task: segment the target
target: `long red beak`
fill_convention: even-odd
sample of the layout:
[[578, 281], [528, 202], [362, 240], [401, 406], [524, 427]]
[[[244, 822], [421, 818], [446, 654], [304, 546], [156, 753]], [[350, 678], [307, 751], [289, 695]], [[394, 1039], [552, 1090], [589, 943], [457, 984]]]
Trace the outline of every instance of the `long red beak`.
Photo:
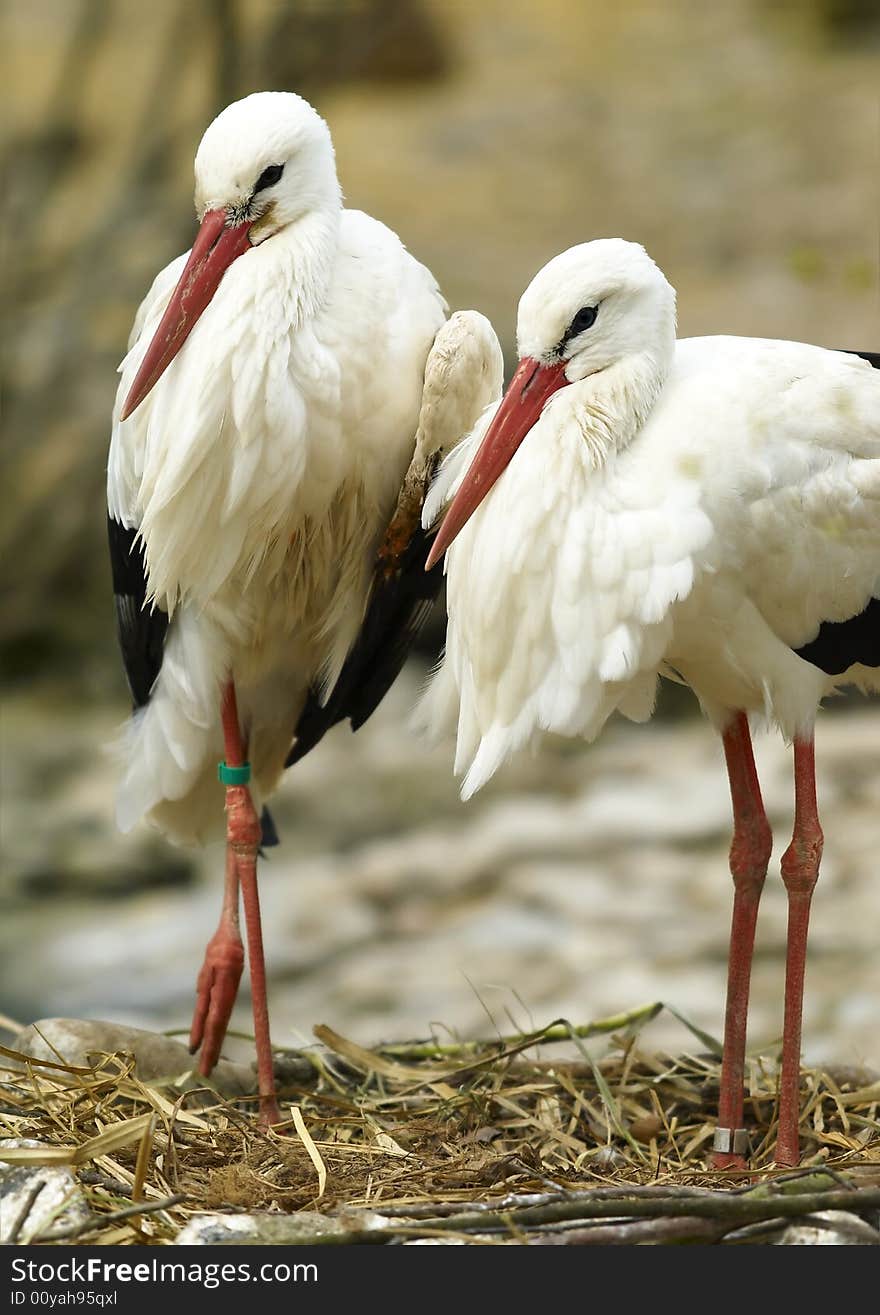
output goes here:
[[128, 394], [119, 419], [126, 420], [151, 390], [178, 352], [213, 296], [225, 271], [235, 259], [249, 249], [250, 221], [226, 228], [227, 214], [224, 208], [205, 212], [189, 257]]
[[430, 570], [445, 552], [508, 465], [526, 435], [536, 422], [546, 402], [553, 393], [568, 383], [564, 372], [567, 361], [549, 366], [526, 356], [521, 361], [460, 487], [445, 515], [426, 561], [425, 569]]

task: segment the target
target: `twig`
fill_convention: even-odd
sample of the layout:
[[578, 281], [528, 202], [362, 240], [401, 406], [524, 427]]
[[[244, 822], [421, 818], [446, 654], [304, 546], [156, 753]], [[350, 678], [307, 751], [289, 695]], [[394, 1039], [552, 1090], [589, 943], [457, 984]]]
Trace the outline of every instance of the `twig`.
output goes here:
[[119, 1179], [115, 1179], [104, 1173], [92, 1170], [84, 1170], [79, 1173], [80, 1182], [88, 1186], [98, 1186], [115, 1195], [123, 1197], [132, 1197], [132, 1188]]
[[776, 1198], [713, 1192], [684, 1199], [661, 1189], [654, 1197], [632, 1192], [620, 1197], [596, 1199], [595, 1194], [580, 1194], [576, 1200], [563, 1200], [546, 1205], [509, 1211], [473, 1211], [455, 1216], [424, 1219], [423, 1226], [442, 1231], [509, 1231], [511, 1227], [522, 1228], [566, 1220], [632, 1217], [652, 1218], [692, 1216], [740, 1224], [777, 1217], [796, 1217], [826, 1209], [860, 1210], [880, 1206], [880, 1189], [854, 1189], [847, 1191], [791, 1194]]
[[17, 1241], [20, 1232], [25, 1223], [36, 1200], [46, 1185], [46, 1180], [40, 1178], [30, 1189], [20, 1211], [11, 1228], [7, 1238], [7, 1243], [11, 1245]]
[[783, 1217], [778, 1219], [765, 1220], [739, 1227], [727, 1233], [723, 1240], [725, 1245], [749, 1244], [757, 1241], [761, 1241], [768, 1236], [781, 1232], [789, 1226], [789, 1221]]
[[524, 1042], [533, 1045], [570, 1040], [574, 1037], [587, 1038], [620, 1030], [633, 1024], [651, 1021], [664, 1006], [661, 1002], [653, 1002], [628, 1011], [586, 1024], [573, 1027], [563, 1021], [554, 1022], [547, 1027], [529, 1034], [521, 1033], [498, 1037], [495, 1041], [478, 1040], [449, 1043], [421, 1042], [380, 1045], [375, 1047], [376, 1053], [399, 1060], [411, 1060], [466, 1057], [485, 1052], [496, 1047], [522, 1049]]
[[[656, 1197], [660, 1191], [664, 1199], [689, 1199], [708, 1196], [715, 1197], [719, 1195], [714, 1189], [698, 1187], [665, 1187], [626, 1185], [604, 1187], [576, 1193], [561, 1191], [551, 1193], [511, 1195], [485, 1202], [474, 1202], [468, 1206], [468, 1212], [495, 1213], [552, 1205], [562, 1201], [570, 1202], [577, 1201], [589, 1202], [597, 1199], [612, 1200]], [[381, 1202], [370, 1208], [370, 1213], [377, 1213], [389, 1218], [398, 1217], [414, 1219], [460, 1216], [462, 1212], [459, 1204], [450, 1202], [437, 1204], [429, 1201], [383, 1207]]]
[[824, 1168], [805, 1170], [769, 1178], [765, 1181], [733, 1189], [733, 1194], [739, 1196], [748, 1195], [755, 1199], [782, 1196], [800, 1196], [809, 1192], [820, 1193], [829, 1191], [837, 1187], [843, 1190], [851, 1190], [851, 1184], [844, 1176]]
[[595, 1224], [586, 1228], [569, 1228], [553, 1233], [530, 1235], [529, 1245], [620, 1245], [670, 1243], [689, 1241], [711, 1243], [720, 1240], [733, 1226], [731, 1222], [688, 1216], [675, 1217], [616, 1224]]
[[157, 1202], [147, 1203], [142, 1202], [105, 1216], [93, 1216], [90, 1220], [58, 1230], [50, 1234], [33, 1238], [32, 1242], [46, 1243], [71, 1239], [106, 1227], [137, 1215], [157, 1212], [168, 1209], [186, 1199], [186, 1193], [179, 1193]]

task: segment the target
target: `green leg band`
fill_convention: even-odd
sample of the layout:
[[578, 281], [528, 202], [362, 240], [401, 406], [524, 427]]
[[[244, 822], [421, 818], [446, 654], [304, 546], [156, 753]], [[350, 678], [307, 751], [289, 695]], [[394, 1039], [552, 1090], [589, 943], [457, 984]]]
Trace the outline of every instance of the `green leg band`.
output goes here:
[[251, 773], [250, 763], [246, 762], [240, 766], [229, 767], [224, 760], [219, 763], [217, 771], [219, 781], [226, 786], [239, 785], [246, 785], [250, 781]]

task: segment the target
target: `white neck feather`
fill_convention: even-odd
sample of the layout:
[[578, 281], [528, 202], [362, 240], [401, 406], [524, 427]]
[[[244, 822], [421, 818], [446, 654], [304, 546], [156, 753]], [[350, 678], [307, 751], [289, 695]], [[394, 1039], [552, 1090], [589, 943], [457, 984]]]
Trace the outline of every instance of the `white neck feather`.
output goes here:
[[274, 300], [278, 309], [282, 309], [289, 330], [295, 331], [316, 314], [326, 300], [338, 247], [341, 208], [341, 204], [305, 214], [268, 239], [265, 245], [267, 254], [275, 258], [266, 260], [263, 292]]
[[574, 393], [569, 422], [576, 425], [589, 452], [592, 466], [598, 468], [603, 465], [612, 451], [621, 450], [629, 444], [645, 423], [661, 392], [671, 365], [671, 351], [648, 351], [630, 354], [562, 390], [559, 403], [569, 392]]

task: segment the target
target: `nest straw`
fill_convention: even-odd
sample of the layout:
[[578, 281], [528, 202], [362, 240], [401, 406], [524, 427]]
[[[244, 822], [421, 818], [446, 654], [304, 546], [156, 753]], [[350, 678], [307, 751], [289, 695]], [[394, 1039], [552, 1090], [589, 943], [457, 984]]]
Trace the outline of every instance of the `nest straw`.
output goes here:
[[[318, 1212], [328, 1219], [328, 1240], [392, 1241], [454, 1235], [470, 1242], [525, 1241], [543, 1244], [762, 1240], [794, 1217], [820, 1209], [859, 1210], [873, 1232], [880, 1203], [880, 1077], [855, 1070], [803, 1070], [800, 1123], [804, 1172], [782, 1176], [773, 1168], [778, 1072], [775, 1059], [753, 1054], [748, 1062], [746, 1111], [753, 1144], [750, 1173], [713, 1171], [710, 1156], [720, 1072], [717, 1042], [681, 1019], [694, 1035], [694, 1052], [671, 1057], [647, 1046], [650, 1022], [665, 1006], [655, 1004], [578, 1028], [560, 1019], [540, 1031], [482, 1042], [413, 1042], [366, 1049], [325, 1026], [315, 1028], [319, 1044], [307, 1050], [313, 1080], [281, 1087], [281, 1105], [289, 1121], [267, 1134], [257, 1127], [257, 1100], [223, 1101], [208, 1090], [181, 1090], [191, 1073], [148, 1084], [138, 1080], [129, 1054], [101, 1054], [91, 1068], [35, 1059], [0, 1046], [0, 1137], [38, 1140], [38, 1148], [0, 1148], [0, 1157], [16, 1164], [70, 1166], [85, 1193], [90, 1218], [65, 1228], [51, 1222], [33, 1242], [170, 1243], [188, 1219], [203, 1212]], [[611, 1036], [608, 1052], [596, 1060], [586, 1043], [597, 1035]]]

